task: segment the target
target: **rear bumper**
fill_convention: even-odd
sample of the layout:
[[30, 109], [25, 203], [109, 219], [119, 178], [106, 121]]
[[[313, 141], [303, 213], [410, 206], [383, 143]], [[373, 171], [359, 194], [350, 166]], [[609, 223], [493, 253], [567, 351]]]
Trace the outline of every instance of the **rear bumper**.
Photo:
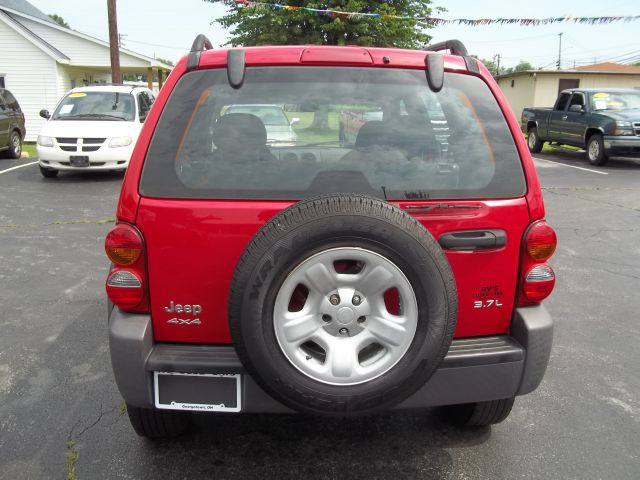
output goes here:
[[[512, 322], [512, 335], [456, 339], [442, 363], [431, 379], [396, 408], [417, 408], [501, 399], [529, 393], [537, 388], [543, 377], [550, 355], [553, 332], [553, 321], [543, 305], [516, 309]], [[192, 373], [242, 373], [242, 412], [286, 412], [290, 410], [266, 394], [245, 371], [232, 345], [209, 345], [154, 343], [150, 316], [125, 313], [116, 308], [109, 308], [109, 336], [111, 359], [117, 385], [126, 402], [139, 407], [154, 407], [153, 371]]]
[[617, 156], [640, 157], [640, 137], [636, 136], [604, 136], [604, 148], [607, 155]]

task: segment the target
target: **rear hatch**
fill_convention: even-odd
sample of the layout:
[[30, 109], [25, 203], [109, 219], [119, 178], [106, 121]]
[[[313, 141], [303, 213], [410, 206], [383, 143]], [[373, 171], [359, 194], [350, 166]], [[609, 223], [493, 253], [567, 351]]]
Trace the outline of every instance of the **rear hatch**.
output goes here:
[[[423, 71], [416, 70], [339, 67], [248, 67], [242, 89], [230, 88], [225, 69], [200, 70], [185, 74], [178, 82], [165, 107], [150, 144], [140, 183], [141, 198], [136, 223], [146, 241], [152, 318], [156, 341], [230, 343], [227, 313], [229, 287], [237, 261], [253, 235], [274, 215], [301, 198], [327, 193], [359, 193], [378, 197], [398, 205], [421, 222], [444, 247], [456, 279], [459, 297], [458, 337], [498, 334], [508, 331], [516, 291], [521, 238], [530, 221], [525, 197], [526, 185], [520, 158], [502, 112], [483, 79], [465, 74], [446, 73], [444, 89], [435, 94], [427, 87]], [[268, 130], [256, 109], [266, 104], [278, 106], [293, 124], [297, 138], [289, 145], [267, 142]], [[362, 118], [372, 118], [361, 125], [351, 141], [340, 133], [345, 112], [360, 112]], [[240, 113], [224, 113], [232, 107]]]

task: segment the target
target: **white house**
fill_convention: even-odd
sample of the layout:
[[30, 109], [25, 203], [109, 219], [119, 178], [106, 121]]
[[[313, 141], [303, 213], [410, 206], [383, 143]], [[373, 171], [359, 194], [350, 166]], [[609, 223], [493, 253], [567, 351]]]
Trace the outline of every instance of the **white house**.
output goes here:
[[[44, 121], [38, 114], [41, 109], [52, 109], [60, 98], [69, 90], [77, 86], [111, 82], [110, 52], [108, 43], [71, 29], [61, 27], [42, 12], [25, 0], [0, 0], [0, 86], [9, 89], [18, 100], [26, 118], [27, 141], [35, 141]], [[163, 74], [170, 71], [171, 67], [155, 59], [124, 49], [120, 49], [120, 61], [122, 73], [146, 73], [150, 83], [156, 70], [161, 88]]]

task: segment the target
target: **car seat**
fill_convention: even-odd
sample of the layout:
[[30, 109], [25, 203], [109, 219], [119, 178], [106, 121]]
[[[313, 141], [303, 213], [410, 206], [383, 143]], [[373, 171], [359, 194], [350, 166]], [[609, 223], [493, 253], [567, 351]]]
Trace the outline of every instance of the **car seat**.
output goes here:
[[232, 113], [221, 116], [215, 123], [212, 134], [212, 139], [216, 148], [215, 155], [220, 160], [231, 163], [242, 163], [269, 160], [275, 160], [275, 157], [266, 146], [267, 140], [267, 134], [265, 126], [256, 115], [244, 113]]

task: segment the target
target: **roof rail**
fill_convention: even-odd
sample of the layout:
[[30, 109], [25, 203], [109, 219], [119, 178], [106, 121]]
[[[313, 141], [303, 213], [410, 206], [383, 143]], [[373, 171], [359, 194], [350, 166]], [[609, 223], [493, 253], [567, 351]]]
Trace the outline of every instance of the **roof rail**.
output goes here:
[[200, 55], [202, 51], [213, 49], [213, 46], [210, 40], [203, 34], [199, 34], [195, 39], [190, 50], [187, 61], [187, 71], [195, 68], [199, 65]]
[[454, 39], [429, 45], [424, 50], [437, 51], [450, 50], [453, 55], [467, 56], [468, 52], [465, 46], [461, 41]]

